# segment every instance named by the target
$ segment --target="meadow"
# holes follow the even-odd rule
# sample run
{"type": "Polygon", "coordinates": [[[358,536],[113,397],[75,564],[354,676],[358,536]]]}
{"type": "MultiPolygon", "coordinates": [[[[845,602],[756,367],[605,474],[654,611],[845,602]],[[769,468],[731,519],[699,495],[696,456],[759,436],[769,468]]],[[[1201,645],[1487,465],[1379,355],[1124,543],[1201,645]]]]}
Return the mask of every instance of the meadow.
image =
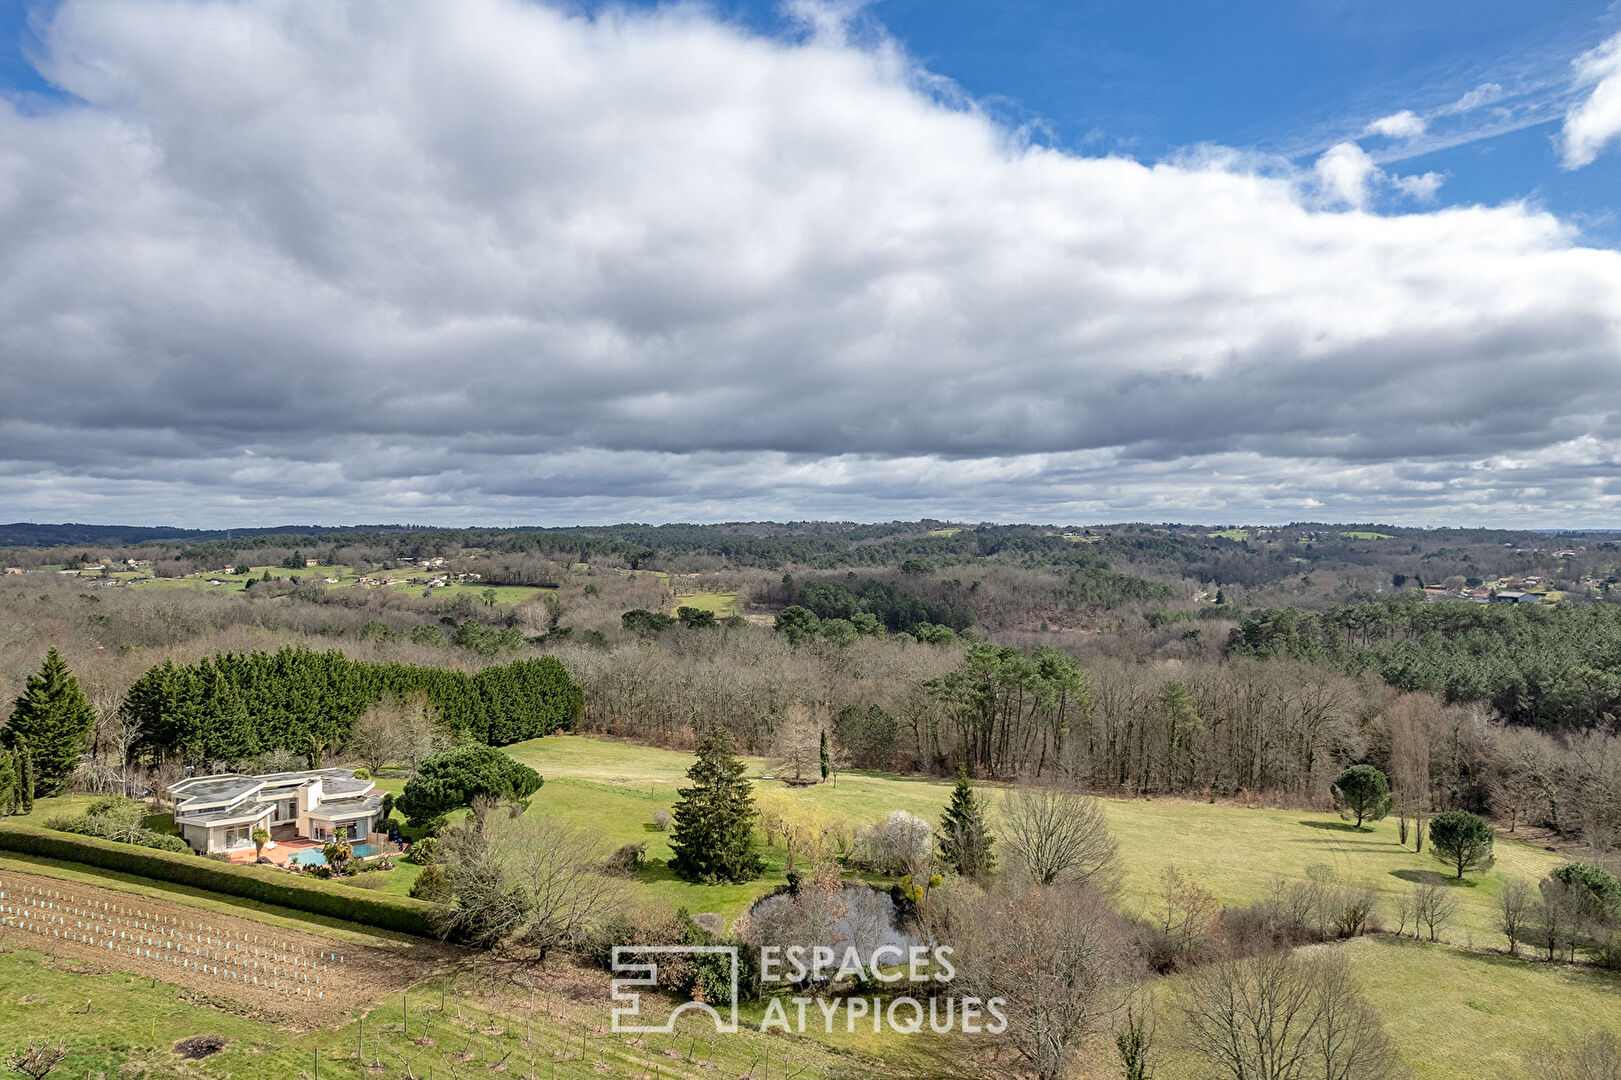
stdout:
{"type": "MultiPolygon", "coordinates": [[[[312,1075],[316,1052],[327,1076],[451,1076],[496,1071],[536,1076],[676,1075],[805,1077],[1005,1075],[1009,1063],[994,1064],[959,1037],[918,1039],[843,1034],[786,1038],[748,1033],[759,1008],[745,1011],[744,1034],[706,1042],[695,1025],[683,1036],[634,1040],[606,1033],[605,976],[559,963],[536,975],[534,996],[509,979],[480,979],[469,956],[446,976],[408,989],[388,991],[368,1009],[332,1016],[328,1026],[308,1031],[184,987],[54,959],[9,938],[0,961],[0,1032],[72,1032],[78,1046],[68,1076],[112,1074],[127,1061],[139,1067],[126,1075],[261,1078],[312,1075]],[[180,1039],[214,1033],[230,1040],[224,1052],[182,1067],[171,1049],[180,1039]]],[[[1525,1055],[1594,1019],[1615,1015],[1621,981],[1589,968],[1504,957],[1494,924],[1496,896],[1511,875],[1534,881],[1566,857],[1515,837],[1499,836],[1497,867],[1456,884],[1431,857],[1401,847],[1388,820],[1357,830],[1333,814],[1160,799],[1104,800],[1123,866],[1122,905],[1129,911],[1152,910],[1161,873],[1172,865],[1200,881],[1226,904],[1262,897],[1275,875],[1302,877],[1320,867],[1376,885],[1388,900],[1414,881],[1442,881],[1460,900],[1458,916],[1441,945],[1377,935],[1323,948],[1344,949],[1416,1080],[1515,1074],[1525,1055]]],[[[529,810],[594,828],[612,843],[647,843],[648,862],[631,884],[643,906],[737,915],[785,881],[785,850],[769,848],[765,877],[743,885],[702,886],[676,880],[667,870],[668,838],[651,824],[654,811],[671,808],[692,758],[688,753],[566,734],[515,745],[506,749],[546,777],[529,810]]],[[[901,808],[937,821],[952,788],[946,781],[875,773],[842,773],[834,783],[791,789],[769,779],[770,761],[747,759],[759,800],[813,818],[847,820],[858,828],[901,808]]],[[[98,885],[373,946],[406,948],[398,937],[181,886],[40,859],[4,856],[0,869],[44,875],[71,885],[98,885]]],[[[1165,1080],[1197,1080],[1208,1073],[1175,1048],[1177,978],[1159,980],[1165,1080]]],[[[86,796],[38,800],[29,821],[83,808],[86,796]]],[[[386,892],[405,892],[419,869],[401,861],[397,870],[376,875],[386,892]]],[[[1001,791],[986,783],[979,788],[994,821],[1001,791]]],[[[379,786],[398,792],[404,782],[385,778],[379,786]]],[[[486,976],[502,965],[481,957],[486,976]]]]}
{"type": "MultiPolygon", "coordinates": [[[[1303,879],[1311,868],[1326,866],[1343,878],[1374,883],[1388,902],[1416,881],[1438,881],[1456,893],[1460,912],[1448,936],[1461,942],[1495,946],[1502,942],[1495,929],[1495,907],[1503,882],[1515,875],[1532,883],[1569,858],[1509,836],[1498,837],[1496,867],[1454,882],[1437,860],[1399,845],[1394,820],[1370,823],[1359,830],[1334,814],[1168,799],[1104,799],[1124,871],[1122,901],[1127,910],[1147,910],[1154,904],[1162,873],[1173,866],[1197,879],[1224,904],[1239,904],[1261,899],[1275,875],[1303,879]]],[[[686,753],[582,736],[555,736],[509,746],[506,751],[537,770],[546,780],[531,806],[599,830],[614,844],[646,842],[648,864],[636,881],[650,897],[694,911],[713,911],[735,918],[754,900],[784,883],[785,848],[767,849],[768,875],[747,885],[702,886],[674,880],[661,865],[669,856],[668,836],[652,828],[652,813],[671,808],[692,758],[686,753]]],[[[945,780],[867,772],[838,774],[835,782],[794,789],[760,777],[773,771],[767,759],[747,759],[758,799],[815,817],[846,818],[859,829],[900,808],[937,823],[953,787],[945,780]]],[[[978,787],[993,822],[997,815],[1001,788],[989,783],[978,787]]]]}

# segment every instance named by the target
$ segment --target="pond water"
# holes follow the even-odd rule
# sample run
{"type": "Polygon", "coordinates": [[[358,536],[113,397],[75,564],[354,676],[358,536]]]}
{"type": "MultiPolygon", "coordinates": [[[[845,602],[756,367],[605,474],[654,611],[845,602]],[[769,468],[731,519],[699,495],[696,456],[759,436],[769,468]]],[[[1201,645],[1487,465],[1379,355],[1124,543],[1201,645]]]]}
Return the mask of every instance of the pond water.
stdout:
{"type": "MultiPolygon", "coordinates": [[[[896,908],[887,891],[858,883],[847,883],[842,887],[843,916],[831,924],[828,940],[805,942],[814,945],[827,945],[841,950],[854,945],[864,956],[883,946],[890,946],[904,950],[927,942],[912,928],[901,924],[897,919],[896,908]]],[[[762,899],[750,909],[750,921],[757,928],[763,928],[789,920],[796,898],[785,891],[762,899]]]]}

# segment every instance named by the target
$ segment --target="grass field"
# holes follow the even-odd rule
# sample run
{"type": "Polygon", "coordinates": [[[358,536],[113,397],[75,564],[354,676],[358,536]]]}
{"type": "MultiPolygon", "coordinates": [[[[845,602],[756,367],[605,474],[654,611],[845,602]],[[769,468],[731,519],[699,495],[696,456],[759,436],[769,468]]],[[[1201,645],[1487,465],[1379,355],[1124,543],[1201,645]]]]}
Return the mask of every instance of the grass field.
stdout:
{"type": "MultiPolygon", "coordinates": [[[[1536,1073],[1522,1071],[1528,1055],[1562,1040],[1567,1032],[1604,1025],[1621,1033],[1621,979],[1594,969],[1541,962],[1379,935],[1321,948],[1343,949],[1366,995],[1374,1003],[1413,1080],[1454,1080],[1459,1077],[1506,1078],[1534,1077],[1536,1073]]],[[[1178,979],[1170,978],[1156,985],[1156,1006],[1163,1020],[1160,1035],[1168,1052],[1161,1080],[1206,1080],[1209,1068],[1175,1047],[1180,1021],[1177,1011],[1178,979]]]]}
{"type": "MultiPolygon", "coordinates": [[[[1123,901],[1129,909],[1152,905],[1162,872],[1173,865],[1198,877],[1223,903],[1246,903],[1262,897],[1274,874],[1303,878],[1311,866],[1326,865],[1343,877],[1373,882],[1389,899],[1419,880],[1444,882],[1460,899],[1459,915],[1449,935],[1456,941],[1497,945],[1494,908],[1503,882],[1512,875],[1534,882],[1566,858],[1505,836],[1497,842],[1497,867],[1457,884],[1447,877],[1440,862],[1399,845],[1394,821],[1373,822],[1359,831],[1333,814],[1242,807],[1175,800],[1110,800],[1104,803],[1125,869],[1123,901]]],[[[580,736],[556,736],[507,747],[508,752],[536,769],[547,781],[531,805],[603,831],[615,844],[647,841],[649,865],[639,879],[650,896],[695,911],[716,911],[732,917],[784,881],[784,850],[767,851],[768,876],[745,886],[699,886],[672,879],[661,863],[669,857],[667,837],[650,826],[654,810],[670,808],[692,759],[684,753],[580,736]]],[[[952,787],[945,781],[897,775],[845,773],[834,783],[794,789],[759,780],[756,793],[763,799],[867,826],[898,808],[938,822],[952,787]]],[[[1000,792],[987,785],[981,789],[994,818],[1000,792]]],[[[767,761],[750,760],[752,776],[770,771],[767,761]]]]}
{"type": "Polygon", "coordinates": [[[678,607],[685,606],[711,611],[719,618],[724,618],[738,614],[737,594],[720,592],[698,592],[676,595],[668,613],[673,614],[678,607]]]}
{"type": "Polygon", "coordinates": [[[1378,532],[1362,530],[1340,532],[1341,536],[1349,539],[1368,540],[1383,540],[1394,539],[1393,535],[1378,532]]]}

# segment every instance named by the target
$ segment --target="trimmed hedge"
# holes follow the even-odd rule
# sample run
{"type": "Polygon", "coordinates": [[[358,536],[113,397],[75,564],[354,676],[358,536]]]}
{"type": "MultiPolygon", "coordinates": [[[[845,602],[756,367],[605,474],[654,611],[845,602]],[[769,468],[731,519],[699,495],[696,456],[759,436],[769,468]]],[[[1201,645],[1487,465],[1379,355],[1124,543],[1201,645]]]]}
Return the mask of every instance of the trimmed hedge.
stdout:
{"type": "Polygon", "coordinates": [[[429,919],[436,905],[408,898],[381,897],[340,885],[308,880],[285,871],[256,866],[241,866],[188,854],[180,854],[12,823],[0,823],[0,849],[72,862],[226,894],[388,930],[423,936],[435,936],[429,919]]]}

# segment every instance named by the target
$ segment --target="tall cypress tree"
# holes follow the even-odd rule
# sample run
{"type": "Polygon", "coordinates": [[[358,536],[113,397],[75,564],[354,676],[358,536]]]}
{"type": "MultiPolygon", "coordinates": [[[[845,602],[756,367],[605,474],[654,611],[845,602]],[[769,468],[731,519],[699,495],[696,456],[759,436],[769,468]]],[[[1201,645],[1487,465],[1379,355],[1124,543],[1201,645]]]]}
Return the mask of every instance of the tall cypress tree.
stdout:
{"type": "Polygon", "coordinates": [[[56,648],[48,651],[38,674],[29,677],[23,694],[17,699],[5,737],[8,745],[14,748],[26,741],[29,763],[39,795],[55,795],[66,789],[95,726],[95,712],[56,648]]]}
{"type": "Polygon", "coordinates": [[[0,750],[0,814],[11,815],[19,812],[20,804],[20,795],[17,780],[17,765],[15,756],[11,751],[0,750]]]}
{"type": "Polygon", "coordinates": [[[942,820],[938,838],[941,862],[966,877],[978,879],[994,871],[993,840],[985,824],[982,808],[974,792],[965,764],[959,764],[957,782],[942,820]]]}
{"type": "Polygon", "coordinates": [[[824,729],[820,735],[820,771],[822,780],[825,781],[829,779],[831,772],[831,758],[829,748],[828,732],[824,729]]]}
{"type": "Polygon", "coordinates": [[[36,776],[32,757],[26,740],[19,739],[14,757],[16,772],[15,780],[17,813],[28,814],[32,812],[36,791],[36,776]]]}
{"type": "Polygon", "coordinates": [[[744,882],[759,876],[765,867],[753,847],[752,836],[756,815],[750,783],[744,778],[745,766],[736,756],[731,734],[717,725],[700,742],[697,759],[687,774],[693,786],[680,789],[672,814],[670,870],[687,881],[711,883],[721,881],[744,882]]]}

